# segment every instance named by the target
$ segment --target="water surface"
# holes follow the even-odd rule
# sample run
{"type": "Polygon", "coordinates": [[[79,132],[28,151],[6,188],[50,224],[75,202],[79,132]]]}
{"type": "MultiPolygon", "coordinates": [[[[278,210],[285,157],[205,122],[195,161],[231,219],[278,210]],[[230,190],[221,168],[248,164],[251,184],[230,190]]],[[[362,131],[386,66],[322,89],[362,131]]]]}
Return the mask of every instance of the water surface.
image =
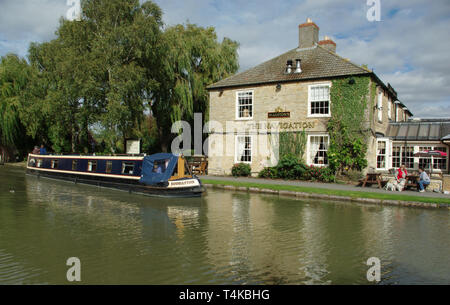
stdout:
{"type": "Polygon", "coordinates": [[[449,210],[430,210],[400,207],[373,206],[351,203],[299,200],[269,195],[239,193],[211,190],[202,198],[188,199],[173,199],[153,198],[112,190],[45,179],[25,175],[23,169],[0,166],[0,284],[66,284],[66,259],[77,256],[81,261],[82,283],[87,284],[369,284],[366,278],[368,257],[379,257],[382,263],[382,284],[450,284],[450,259],[449,210]]]}

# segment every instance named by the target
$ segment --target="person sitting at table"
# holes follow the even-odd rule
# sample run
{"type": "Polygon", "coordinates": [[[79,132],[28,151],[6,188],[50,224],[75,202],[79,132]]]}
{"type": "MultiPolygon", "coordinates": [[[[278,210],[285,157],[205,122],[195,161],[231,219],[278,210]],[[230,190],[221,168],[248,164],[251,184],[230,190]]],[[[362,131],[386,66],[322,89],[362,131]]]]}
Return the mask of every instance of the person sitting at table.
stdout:
{"type": "Polygon", "coordinates": [[[420,177],[418,182],[419,192],[425,192],[425,186],[428,186],[430,183],[430,178],[426,172],[425,172],[423,168],[419,168],[420,177]]]}
{"type": "Polygon", "coordinates": [[[406,178],[408,174],[407,172],[406,167],[403,163],[399,169],[398,168],[397,180],[398,182],[402,182],[402,180],[406,180],[406,178]]]}

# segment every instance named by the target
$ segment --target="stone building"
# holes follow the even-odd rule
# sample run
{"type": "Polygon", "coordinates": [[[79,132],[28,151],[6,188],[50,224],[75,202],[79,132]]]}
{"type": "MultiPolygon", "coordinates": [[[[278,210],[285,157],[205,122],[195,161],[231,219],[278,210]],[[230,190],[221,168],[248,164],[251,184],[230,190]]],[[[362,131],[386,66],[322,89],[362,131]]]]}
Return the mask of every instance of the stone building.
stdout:
{"type": "Polygon", "coordinates": [[[305,131],[307,138],[306,151],[303,157],[307,165],[327,166],[328,160],[327,153],[330,141],[327,126],[333,112],[333,102],[330,98],[330,92],[333,80],[345,78],[352,84],[353,78],[367,77],[369,81],[366,113],[361,119],[368,132],[367,170],[387,171],[399,162],[393,155],[409,156],[410,148],[398,150],[399,145],[395,145],[396,141],[404,140],[390,136],[398,125],[409,121],[413,114],[398,98],[397,94],[390,84],[385,84],[375,73],[336,54],[336,43],[326,36],[319,42],[319,27],[309,19],[299,26],[299,43],[297,47],[279,56],[246,71],[232,76],[209,86],[210,101],[209,116],[214,126],[210,126],[209,149],[209,173],[219,175],[230,174],[232,166],[237,163],[250,163],[254,175],[265,167],[277,164],[279,132],[290,132],[305,131]]]}

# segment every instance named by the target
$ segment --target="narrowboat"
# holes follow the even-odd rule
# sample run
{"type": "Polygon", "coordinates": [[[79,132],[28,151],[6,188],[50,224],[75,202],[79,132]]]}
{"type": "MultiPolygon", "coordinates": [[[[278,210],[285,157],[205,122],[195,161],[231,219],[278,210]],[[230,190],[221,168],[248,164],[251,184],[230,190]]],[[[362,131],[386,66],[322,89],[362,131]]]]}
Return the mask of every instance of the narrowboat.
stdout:
{"type": "Polygon", "coordinates": [[[200,197],[204,191],[201,181],[191,173],[184,157],[165,153],[148,156],[93,156],[47,155],[29,154],[27,162],[27,173],[41,177],[61,179],[78,183],[95,185],[101,187],[114,188],[130,192],[154,196],[183,197],[200,197]]]}

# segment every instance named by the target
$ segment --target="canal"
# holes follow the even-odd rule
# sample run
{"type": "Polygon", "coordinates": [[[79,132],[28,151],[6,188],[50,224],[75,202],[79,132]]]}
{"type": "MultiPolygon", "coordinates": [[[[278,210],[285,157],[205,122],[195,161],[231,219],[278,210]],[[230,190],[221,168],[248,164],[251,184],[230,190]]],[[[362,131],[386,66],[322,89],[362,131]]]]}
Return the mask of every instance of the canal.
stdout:
{"type": "Polygon", "coordinates": [[[449,211],[379,206],[311,200],[300,200],[269,195],[238,193],[211,189],[203,198],[189,199],[175,199],[153,198],[111,190],[26,176],[23,169],[4,166],[0,168],[0,284],[68,284],[66,260],[72,256],[81,259],[81,284],[370,284],[366,278],[368,258],[376,257],[381,260],[382,284],[450,284],[450,262],[449,211]]]}

